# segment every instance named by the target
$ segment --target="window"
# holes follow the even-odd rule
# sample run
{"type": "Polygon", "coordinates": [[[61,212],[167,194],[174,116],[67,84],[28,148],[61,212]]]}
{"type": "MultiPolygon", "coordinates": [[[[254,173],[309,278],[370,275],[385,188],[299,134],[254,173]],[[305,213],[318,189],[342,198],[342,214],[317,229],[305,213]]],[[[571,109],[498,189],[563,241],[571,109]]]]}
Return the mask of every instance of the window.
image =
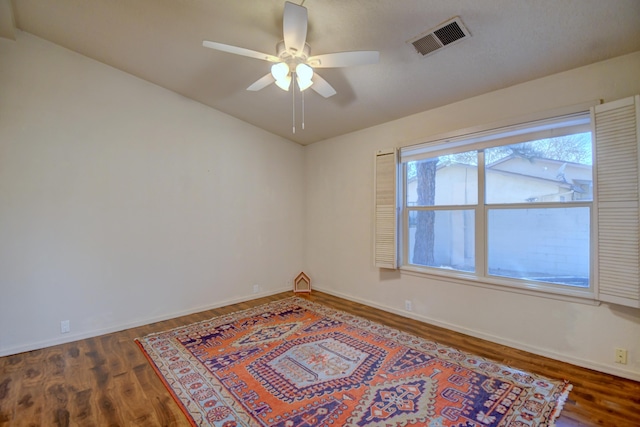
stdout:
{"type": "Polygon", "coordinates": [[[463,136],[400,148],[397,162],[397,149],[377,150],[375,164],[375,204],[374,265],[379,268],[402,269],[410,274],[429,275],[458,283],[513,290],[536,295],[554,294],[555,298],[597,301],[640,308],[640,111],[640,94],[604,104],[564,109],[569,115],[480,132],[470,132],[463,136]],[[590,113],[574,113],[588,108],[590,113]]]}
{"type": "Polygon", "coordinates": [[[590,113],[586,112],[400,149],[402,179],[401,227],[402,235],[402,265],[409,269],[483,281],[488,283],[578,295],[593,293],[592,277],[593,157],[590,113]]]}

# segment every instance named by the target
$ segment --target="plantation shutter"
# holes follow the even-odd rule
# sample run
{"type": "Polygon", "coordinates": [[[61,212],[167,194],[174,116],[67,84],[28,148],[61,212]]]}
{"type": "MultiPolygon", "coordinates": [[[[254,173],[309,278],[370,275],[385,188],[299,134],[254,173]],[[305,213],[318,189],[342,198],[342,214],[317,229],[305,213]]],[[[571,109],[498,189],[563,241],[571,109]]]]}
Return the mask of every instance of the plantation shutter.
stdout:
{"type": "Polygon", "coordinates": [[[640,256],[639,173],[640,95],[594,107],[594,115],[596,152],[597,208],[598,245],[597,249],[598,263],[598,300],[640,308],[640,256]]]}
{"type": "Polygon", "coordinates": [[[375,223],[374,246],[374,265],[379,268],[397,269],[397,250],[396,229],[397,225],[396,214],[396,201],[397,175],[396,168],[397,162],[395,149],[389,149],[376,151],[375,162],[375,181],[374,185],[375,193],[375,223]]]}

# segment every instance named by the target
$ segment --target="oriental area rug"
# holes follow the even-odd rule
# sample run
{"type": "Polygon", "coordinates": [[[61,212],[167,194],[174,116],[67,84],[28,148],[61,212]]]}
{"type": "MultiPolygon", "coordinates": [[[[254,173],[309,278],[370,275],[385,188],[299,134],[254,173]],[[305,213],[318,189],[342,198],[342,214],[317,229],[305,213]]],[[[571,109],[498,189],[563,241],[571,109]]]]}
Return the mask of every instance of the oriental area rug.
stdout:
{"type": "Polygon", "coordinates": [[[296,297],[287,299],[137,339],[138,344],[191,423],[196,426],[234,427],[241,426],[281,427],[342,426],[377,427],[405,426],[454,427],[525,427],[553,425],[571,388],[567,382],[549,379],[501,365],[326,306],[296,297]]]}

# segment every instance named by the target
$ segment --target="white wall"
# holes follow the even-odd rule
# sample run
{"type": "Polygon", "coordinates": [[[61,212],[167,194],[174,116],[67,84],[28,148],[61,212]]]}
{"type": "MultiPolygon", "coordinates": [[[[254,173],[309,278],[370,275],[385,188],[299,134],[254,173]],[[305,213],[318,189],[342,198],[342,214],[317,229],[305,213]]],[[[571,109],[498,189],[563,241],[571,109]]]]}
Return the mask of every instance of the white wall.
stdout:
{"type": "Polygon", "coordinates": [[[20,32],[16,42],[0,39],[0,356],[107,332],[255,297],[252,284],[262,285],[261,295],[286,289],[285,283],[303,268],[312,278],[314,287],[401,314],[405,299],[413,300],[413,317],[570,362],[640,380],[640,311],[606,304],[597,307],[485,289],[375,269],[372,265],[372,213],[373,151],[426,139],[430,136],[598,98],[612,100],[640,93],[640,52],[491,93],[319,143],[304,148],[163,89],[29,35],[20,32]],[[629,349],[629,365],[613,364],[613,347],[629,349]],[[71,334],[60,335],[60,320],[71,320],[71,334]]]}
{"type": "Polygon", "coordinates": [[[16,42],[0,38],[0,356],[111,331],[255,297],[252,284],[262,285],[260,295],[285,290],[287,282],[302,269],[304,200],[303,147],[139,79],[25,33],[18,33],[16,42]],[[72,333],[60,335],[60,321],[69,319],[72,333]]]}
{"type": "Polygon", "coordinates": [[[305,151],[306,173],[306,237],[305,270],[311,277],[316,288],[394,312],[403,313],[405,299],[413,300],[413,317],[466,333],[580,365],[640,380],[640,311],[607,304],[596,306],[530,296],[420,277],[403,272],[379,270],[372,266],[373,198],[373,158],[375,150],[415,143],[437,135],[597,99],[609,101],[640,93],[640,51],[632,54],[497,91],[367,129],[307,146],[305,151]],[[628,348],[630,361],[626,366],[613,363],[615,347],[628,348]]]}

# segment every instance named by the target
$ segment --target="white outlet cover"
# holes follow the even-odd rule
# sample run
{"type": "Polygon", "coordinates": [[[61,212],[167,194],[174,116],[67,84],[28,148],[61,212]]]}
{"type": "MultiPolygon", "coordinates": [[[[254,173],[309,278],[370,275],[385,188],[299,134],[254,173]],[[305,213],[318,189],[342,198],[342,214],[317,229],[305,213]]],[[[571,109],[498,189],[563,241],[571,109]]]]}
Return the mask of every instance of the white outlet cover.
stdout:
{"type": "Polygon", "coordinates": [[[621,364],[627,364],[627,350],[625,349],[620,348],[616,348],[616,351],[615,362],[621,364]]]}
{"type": "Polygon", "coordinates": [[[70,321],[68,320],[63,320],[65,321],[61,321],[60,325],[61,331],[61,333],[69,333],[70,331],[70,321]]]}

